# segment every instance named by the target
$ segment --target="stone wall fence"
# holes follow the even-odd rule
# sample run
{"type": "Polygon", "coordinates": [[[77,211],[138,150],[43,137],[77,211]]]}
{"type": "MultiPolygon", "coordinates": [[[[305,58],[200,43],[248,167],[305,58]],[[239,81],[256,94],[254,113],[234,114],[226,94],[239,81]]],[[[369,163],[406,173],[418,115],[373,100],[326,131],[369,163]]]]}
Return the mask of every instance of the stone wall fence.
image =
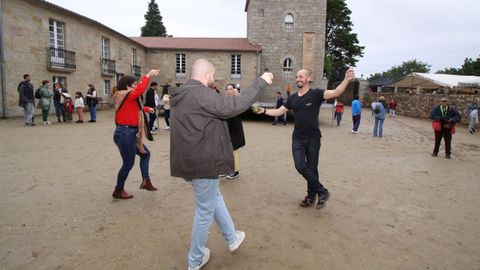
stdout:
{"type": "MultiPolygon", "coordinates": [[[[370,104],[381,96],[384,96],[388,104],[393,97],[397,103],[397,114],[422,118],[430,118],[431,110],[440,103],[440,98],[444,95],[424,93],[419,94],[399,93],[377,93],[373,92],[369,93],[367,91],[363,104],[364,107],[371,108],[370,104]]],[[[448,94],[444,96],[448,98],[449,105],[455,106],[462,116],[461,123],[468,124],[468,108],[471,104],[480,100],[480,94],[448,94]]]]}

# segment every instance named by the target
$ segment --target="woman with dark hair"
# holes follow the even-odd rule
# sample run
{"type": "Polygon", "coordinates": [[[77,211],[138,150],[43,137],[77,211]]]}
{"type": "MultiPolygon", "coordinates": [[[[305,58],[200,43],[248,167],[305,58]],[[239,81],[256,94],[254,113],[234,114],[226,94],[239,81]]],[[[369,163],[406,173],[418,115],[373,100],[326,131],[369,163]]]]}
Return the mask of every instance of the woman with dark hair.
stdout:
{"type": "Polygon", "coordinates": [[[87,122],[96,122],[96,106],[98,102],[97,95],[97,93],[94,86],[92,84],[88,84],[86,98],[87,104],[89,108],[90,113],[90,117],[91,119],[87,122]]]}
{"type": "MultiPolygon", "coordinates": [[[[232,144],[234,159],[234,171],[225,177],[230,180],[236,178],[240,176],[239,173],[239,149],[245,145],[245,139],[242,121],[240,116],[238,115],[232,118],[228,119],[227,118],[227,122],[232,144]]],[[[240,95],[238,89],[236,89],[234,84],[228,84],[226,88],[225,94],[227,95],[236,96],[240,95]]]]}
{"type": "Polygon", "coordinates": [[[50,110],[52,95],[53,97],[53,92],[48,88],[51,81],[47,80],[43,80],[42,82],[42,86],[40,86],[40,92],[41,98],[39,103],[38,106],[42,111],[42,117],[44,126],[45,125],[50,125],[51,123],[52,122],[48,121],[48,115],[50,110]]]}
{"type": "Polygon", "coordinates": [[[135,155],[140,155],[140,167],[143,180],[139,188],[151,191],[158,190],[152,185],[149,174],[149,166],[150,152],[147,147],[143,144],[143,137],[147,136],[148,140],[153,140],[152,136],[146,124],[144,112],[154,113],[154,108],[147,107],[143,107],[139,99],[143,95],[149,84],[151,76],[155,76],[159,74],[159,70],[150,70],[141,80],[137,86],[137,78],[130,76],[123,76],[118,82],[116,87],[113,92],[115,107],[115,119],[116,127],[113,139],[119,150],[123,161],[123,164],[118,173],[116,186],[112,196],[118,199],[129,199],[133,197],[124,190],[124,185],[128,175],[134,164],[135,155]]]}

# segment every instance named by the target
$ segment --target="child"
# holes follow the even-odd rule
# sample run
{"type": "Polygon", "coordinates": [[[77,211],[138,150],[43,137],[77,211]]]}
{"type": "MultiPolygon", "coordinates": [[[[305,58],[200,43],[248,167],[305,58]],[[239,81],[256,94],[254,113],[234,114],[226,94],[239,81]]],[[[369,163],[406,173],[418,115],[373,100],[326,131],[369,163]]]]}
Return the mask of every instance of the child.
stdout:
{"type": "Polygon", "coordinates": [[[84,101],[83,96],[81,92],[76,92],[74,106],[77,111],[79,119],[76,123],[84,123],[83,111],[84,105],[84,101]]]}
{"type": "Polygon", "coordinates": [[[72,121],[73,103],[71,98],[69,94],[67,93],[63,94],[65,95],[64,107],[65,113],[65,121],[69,123],[73,122],[72,121]]]}

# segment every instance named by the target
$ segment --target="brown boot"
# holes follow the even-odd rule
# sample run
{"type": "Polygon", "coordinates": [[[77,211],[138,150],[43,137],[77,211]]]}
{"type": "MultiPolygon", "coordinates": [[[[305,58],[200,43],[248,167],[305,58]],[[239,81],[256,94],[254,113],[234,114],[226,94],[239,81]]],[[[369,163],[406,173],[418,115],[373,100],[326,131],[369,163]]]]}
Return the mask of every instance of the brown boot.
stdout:
{"type": "Polygon", "coordinates": [[[119,189],[115,189],[112,195],[112,197],[113,197],[117,199],[128,199],[133,198],[133,195],[128,194],[124,189],[118,190],[119,189]]]}
{"type": "Polygon", "coordinates": [[[140,186],[140,189],[144,189],[150,191],[157,191],[157,188],[153,186],[150,179],[144,178],[140,186]]]}

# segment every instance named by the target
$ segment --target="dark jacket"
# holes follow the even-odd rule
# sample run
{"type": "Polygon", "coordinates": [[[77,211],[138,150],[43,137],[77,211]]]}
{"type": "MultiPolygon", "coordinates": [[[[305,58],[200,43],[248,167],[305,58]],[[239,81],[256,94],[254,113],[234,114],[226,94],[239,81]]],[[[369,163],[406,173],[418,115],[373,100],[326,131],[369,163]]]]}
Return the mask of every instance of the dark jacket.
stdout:
{"type": "Polygon", "coordinates": [[[222,95],[217,93],[195,80],[190,80],[180,87],[170,88],[171,117],[170,144],[170,161],[171,175],[175,177],[198,179],[206,178],[217,179],[219,175],[231,173],[234,169],[233,152],[226,119],[236,116],[245,111],[258,99],[260,90],[267,85],[263,79],[259,78],[239,96],[222,95]]]}
{"type": "Polygon", "coordinates": [[[34,94],[33,85],[28,81],[23,81],[18,85],[19,99],[19,106],[23,107],[24,106],[28,103],[33,103],[34,101],[34,94]]]}
{"type": "Polygon", "coordinates": [[[439,122],[439,125],[435,125],[441,129],[445,129],[447,128],[449,129],[452,127],[461,120],[461,116],[457,110],[448,105],[447,111],[445,115],[442,115],[442,112],[439,105],[432,110],[431,115],[431,119],[435,122],[439,122]]]}
{"type": "Polygon", "coordinates": [[[145,106],[152,108],[154,108],[156,107],[155,100],[155,90],[151,88],[149,88],[146,93],[145,96],[145,106]]]}
{"type": "Polygon", "coordinates": [[[229,134],[231,138],[233,149],[234,150],[236,150],[244,146],[245,146],[245,139],[242,121],[240,116],[236,116],[227,120],[228,128],[229,130],[229,134]]]}

